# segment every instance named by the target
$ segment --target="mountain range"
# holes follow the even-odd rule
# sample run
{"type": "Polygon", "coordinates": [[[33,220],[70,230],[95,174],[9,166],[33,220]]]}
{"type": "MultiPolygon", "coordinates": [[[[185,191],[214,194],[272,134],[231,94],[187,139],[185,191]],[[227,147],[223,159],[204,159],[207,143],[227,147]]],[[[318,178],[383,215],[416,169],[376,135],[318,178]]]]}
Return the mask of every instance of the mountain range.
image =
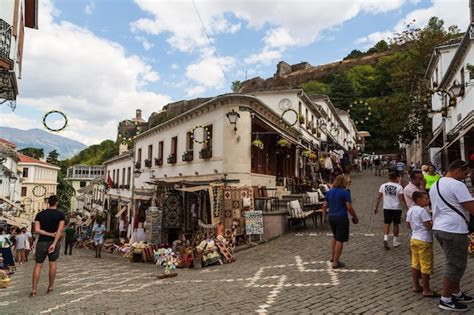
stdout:
{"type": "Polygon", "coordinates": [[[27,147],[42,148],[46,156],[50,151],[55,150],[59,153],[59,159],[64,159],[72,157],[88,146],[76,141],[65,137],[50,133],[40,129],[23,130],[9,127],[0,127],[0,138],[2,138],[16,144],[18,149],[22,149],[27,147]]]}

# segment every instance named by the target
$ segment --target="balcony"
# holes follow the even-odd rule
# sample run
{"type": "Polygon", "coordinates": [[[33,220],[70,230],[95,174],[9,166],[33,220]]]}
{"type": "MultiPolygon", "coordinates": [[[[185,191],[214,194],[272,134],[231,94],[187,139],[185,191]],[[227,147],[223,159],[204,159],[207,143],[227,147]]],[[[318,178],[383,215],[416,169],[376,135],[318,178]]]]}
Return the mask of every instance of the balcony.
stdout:
{"type": "Polygon", "coordinates": [[[177,158],[176,154],[170,154],[167,159],[167,163],[170,164],[175,164],[177,162],[177,158]]]}
{"type": "Polygon", "coordinates": [[[152,167],[152,161],[151,159],[147,159],[144,161],[145,167],[150,168],[152,167]]]}
{"type": "Polygon", "coordinates": [[[212,149],[210,148],[203,148],[199,153],[200,158],[203,159],[210,159],[212,156],[212,149]]]}
{"type": "Polygon", "coordinates": [[[7,22],[2,19],[0,19],[0,58],[2,62],[2,67],[4,62],[10,65],[9,69],[11,70],[11,66],[13,65],[13,61],[10,58],[11,41],[12,31],[12,27],[7,22]]]}
{"type": "Polygon", "coordinates": [[[162,166],[163,164],[163,159],[161,158],[156,158],[154,159],[155,161],[155,166],[162,166]]]}
{"type": "Polygon", "coordinates": [[[182,156],[182,161],[186,161],[188,162],[193,161],[193,151],[186,151],[182,156]]]}

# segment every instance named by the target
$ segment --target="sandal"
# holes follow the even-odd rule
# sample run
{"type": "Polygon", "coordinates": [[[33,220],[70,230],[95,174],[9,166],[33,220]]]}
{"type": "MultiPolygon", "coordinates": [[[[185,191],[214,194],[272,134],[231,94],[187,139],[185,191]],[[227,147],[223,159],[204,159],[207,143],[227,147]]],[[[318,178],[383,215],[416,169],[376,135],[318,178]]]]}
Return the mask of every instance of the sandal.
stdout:
{"type": "Polygon", "coordinates": [[[48,294],[52,292],[53,292],[53,288],[48,288],[46,294],[48,294]]]}
{"type": "Polygon", "coordinates": [[[37,292],[32,291],[29,295],[30,298],[32,298],[36,296],[37,292]]]}
{"type": "Polygon", "coordinates": [[[441,296],[440,294],[435,291],[432,291],[432,293],[427,295],[423,294],[423,297],[426,298],[440,298],[441,296]]]}
{"type": "Polygon", "coordinates": [[[334,269],[343,268],[345,267],[345,264],[341,262],[337,262],[339,263],[335,266],[333,264],[332,268],[334,269]]]}

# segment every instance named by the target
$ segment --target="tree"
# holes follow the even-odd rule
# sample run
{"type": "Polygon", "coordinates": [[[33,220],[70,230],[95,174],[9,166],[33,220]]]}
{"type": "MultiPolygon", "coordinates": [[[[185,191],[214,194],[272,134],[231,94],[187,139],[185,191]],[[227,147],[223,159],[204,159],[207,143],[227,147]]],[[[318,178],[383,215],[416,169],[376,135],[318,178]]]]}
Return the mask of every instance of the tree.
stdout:
{"type": "Polygon", "coordinates": [[[241,87],[242,86],[242,82],[238,80],[232,82],[231,88],[234,93],[238,92],[238,91],[241,87]]]}
{"type": "Polygon", "coordinates": [[[326,84],[318,81],[310,81],[312,82],[305,83],[302,85],[302,89],[303,89],[305,93],[314,94],[328,95],[330,93],[330,89],[329,85],[326,84]]]}
{"type": "Polygon", "coordinates": [[[59,165],[59,159],[58,161],[59,153],[55,150],[54,150],[50,152],[49,153],[46,159],[46,162],[51,163],[49,164],[59,165]]]}
{"type": "Polygon", "coordinates": [[[343,58],[343,60],[354,59],[362,57],[365,55],[362,51],[355,49],[351,51],[347,56],[343,58]]]}
{"type": "Polygon", "coordinates": [[[67,181],[65,180],[63,172],[59,172],[58,177],[57,195],[59,200],[59,209],[64,210],[62,211],[66,212],[70,211],[71,199],[72,196],[75,195],[75,190],[73,186],[67,181]]]}
{"type": "Polygon", "coordinates": [[[379,74],[373,66],[369,65],[358,65],[347,71],[347,76],[350,80],[354,89],[355,96],[358,98],[366,98],[374,96],[379,96],[376,90],[377,86],[377,83],[380,79],[379,74]]]}
{"type": "Polygon", "coordinates": [[[17,151],[23,154],[36,159],[40,159],[44,158],[44,149],[40,148],[26,147],[28,148],[25,148],[17,151]]]}
{"type": "Polygon", "coordinates": [[[342,72],[342,73],[335,74],[334,78],[330,84],[330,97],[333,104],[337,107],[341,109],[348,110],[349,106],[355,99],[355,93],[354,88],[351,81],[348,77],[346,73],[342,72]]]}
{"type": "Polygon", "coordinates": [[[389,46],[387,42],[385,40],[381,40],[375,44],[374,47],[370,48],[367,52],[367,54],[379,53],[388,51],[389,50],[389,46]]]}

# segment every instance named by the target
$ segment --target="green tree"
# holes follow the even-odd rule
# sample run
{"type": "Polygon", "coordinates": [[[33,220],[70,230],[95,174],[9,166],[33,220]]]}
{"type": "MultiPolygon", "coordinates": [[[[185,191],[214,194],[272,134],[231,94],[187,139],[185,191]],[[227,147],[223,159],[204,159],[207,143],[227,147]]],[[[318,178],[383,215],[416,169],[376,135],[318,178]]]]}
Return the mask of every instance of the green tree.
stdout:
{"type": "Polygon", "coordinates": [[[314,94],[318,94],[327,95],[330,93],[330,89],[329,85],[326,84],[318,81],[312,81],[305,83],[302,85],[302,89],[303,89],[305,93],[314,94]]]}
{"type": "Polygon", "coordinates": [[[71,211],[70,207],[71,203],[71,199],[75,194],[75,190],[71,184],[67,181],[66,181],[64,177],[65,177],[63,172],[59,172],[58,177],[57,195],[59,200],[59,209],[60,209],[67,213],[67,212],[71,211]]]}
{"type": "Polygon", "coordinates": [[[36,159],[40,159],[44,158],[44,149],[40,148],[26,147],[28,148],[25,148],[17,151],[23,154],[36,159]]]}
{"type": "Polygon", "coordinates": [[[238,91],[241,87],[242,86],[242,82],[238,80],[232,82],[231,88],[233,92],[238,92],[238,91]]]}
{"type": "Polygon", "coordinates": [[[59,159],[58,161],[59,154],[56,150],[52,150],[54,151],[49,152],[47,158],[46,157],[46,162],[51,163],[49,164],[59,165],[59,159]]]}
{"type": "Polygon", "coordinates": [[[361,51],[356,49],[355,49],[351,51],[347,56],[343,58],[343,60],[356,59],[364,56],[366,54],[361,51]]]}
{"type": "Polygon", "coordinates": [[[337,107],[341,109],[347,110],[350,104],[354,101],[356,97],[354,88],[351,81],[345,72],[335,74],[330,84],[330,97],[333,104],[337,107]]]}
{"type": "Polygon", "coordinates": [[[373,66],[369,65],[359,65],[354,67],[347,71],[347,76],[350,80],[354,89],[355,96],[358,98],[366,98],[374,96],[378,96],[377,89],[377,84],[380,80],[379,73],[373,66]]]}

